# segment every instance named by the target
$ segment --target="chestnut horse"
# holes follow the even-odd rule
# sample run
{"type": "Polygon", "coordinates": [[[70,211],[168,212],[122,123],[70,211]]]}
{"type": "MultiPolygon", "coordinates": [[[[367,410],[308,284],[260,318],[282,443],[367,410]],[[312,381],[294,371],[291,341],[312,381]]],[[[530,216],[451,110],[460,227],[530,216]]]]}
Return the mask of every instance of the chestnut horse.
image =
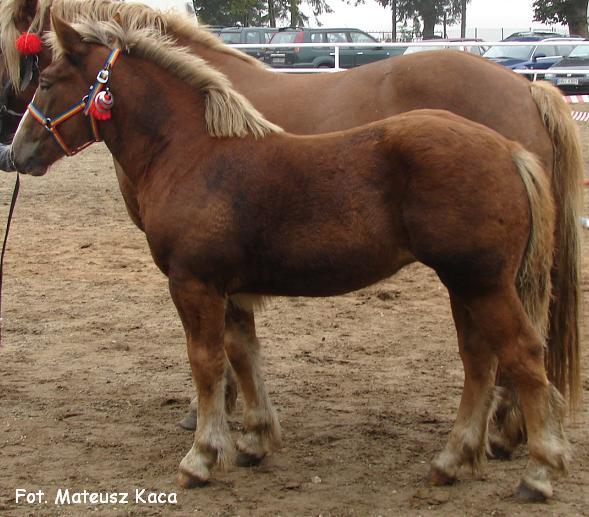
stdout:
{"type": "Polygon", "coordinates": [[[38,90],[13,140],[13,156],[18,171],[42,176],[53,162],[86,147],[100,135],[126,175],[155,264],[168,277],[170,292],[185,329],[189,360],[198,393],[198,422],[193,445],[180,464],[179,482],[187,487],[208,482],[215,463],[228,464],[233,450],[224,407],[226,361],[232,363],[245,399],[244,431],[236,446],[246,457],[264,455],[279,439],[279,427],[261,378],[238,342],[250,336],[248,325],[226,314],[262,296],[328,296],[349,292],[388,277],[415,260],[434,269],[449,293],[466,380],[457,419],[446,446],[433,462],[431,479],[437,485],[453,481],[462,465],[479,468],[484,458],[488,420],[494,405],[494,384],[498,365],[513,385],[522,404],[531,456],[519,487],[519,494],[532,500],[551,496],[550,470],[565,470],[569,451],[562,427],[564,400],[547,378],[544,363],[544,335],[548,321],[555,212],[548,175],[534,155],[490,129],[445,111],[423,110],[403,114],[355,129],[318,136],[293,136],[266,120],[214,67],[150,30],[119,27],[118,23],[87,21],[71,26],[54,15],[54,62],[42,72],[38,90]],[[111,120],[94,120],[94,100],[107,92],[116,99],[111,120]]]}
{"type": "MultiPolygon", "coordinates": [[[[171,36],[227,76],[236,90],[243,94],[267,119],[294,133],[314,134],[351,128],[396,114],[419,108],[445,109],[494,129],[537,155],[550,175],[552,193],[556,203],[555,256],[552,274],[551,319],[548,327],[546,364],[549,378],[561,392],[568,394],[573,409],[580,397],[579,314],[580,217],[583,170],[578,137],[568,108],[558,91],[544,83],[532,83],[500,66],[464,52],[450,51],[426,52],[392,58],[336,74],[316,74],[296,76],[271,72],[254,59],[230,47],[183,17],[161,13],[139,4],[114,2],[106,0],[4,0],[0,4],[0,42],[6,67],[15,84],[19,82],[22,58],[15,50],[14,42],[20,31],[29,30],[40,34],[49,29],[49,7],[62,18],[73,21],[80,15],[95,20],[117,19],[124,26],[145,25],[171,36]]],[[[523,433],[521,422],[513,413],[508,402],[512,397],[505,389],[505,399],[496,419],[504,435],[495,435],[491,444],[495,454],[509,456],[523,433]]],[[[119,183],[131,218],[141,228],[140,208],[126,173],[115,163],[119,183]]],[[[243,337],[244,356],[257,357],[254,317],[253,312],[241,309],[239,319],[249,331],[243,337]]],[[[46,48],[39,56],[39,67],[44,68],[51,60],[51,54],[46,48]]],[[[235,391],[228,393],[228,406],[232,406],[235,396],[235,391]]]]}

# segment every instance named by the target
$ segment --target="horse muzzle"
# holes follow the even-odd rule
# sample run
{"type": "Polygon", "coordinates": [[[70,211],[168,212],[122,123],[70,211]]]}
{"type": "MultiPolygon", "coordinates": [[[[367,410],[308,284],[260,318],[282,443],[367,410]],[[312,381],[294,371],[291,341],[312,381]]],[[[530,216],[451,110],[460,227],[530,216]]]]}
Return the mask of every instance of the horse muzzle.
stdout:
{"type": "Polygon", "coordinates": [[[20,143],[16,137],[11,146],[6,146],[0,147],[0,169],[6,164],[9,170],[15,170],[20,173],[27,174],[34,176],[42,176],[47,172],[48,166],[40,161],[40,153],[37,145],[33,143],[25,142],[20,143]]]}

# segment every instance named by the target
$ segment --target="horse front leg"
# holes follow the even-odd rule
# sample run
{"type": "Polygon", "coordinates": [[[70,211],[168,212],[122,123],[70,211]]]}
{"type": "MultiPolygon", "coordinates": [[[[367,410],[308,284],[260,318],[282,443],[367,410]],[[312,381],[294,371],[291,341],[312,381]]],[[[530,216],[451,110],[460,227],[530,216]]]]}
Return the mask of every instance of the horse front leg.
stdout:
{"type": "MultiPolygon", "coordinates": [[[[226,385],[225,394],[225,409],[228,415],[232,414],[236,407],[238,392],[238,387],[232,367],[227,367],[225,373],[225,381],[226,385]]],[[[198,393],[192,400],[186,413],[178,423],[178,426],[189,431],[195,431],[197,425],[198,393]]]]}
{"type": "Polygon", "coordinates": [[[274,409],[267,394],[260,365],[260,345],[256,335],[255,322],[253,311],[241,307],[230,299],[227,306],[226,315],[225,348],[229,360],[238,378],[245,402],[243,432],[237,443],[238,451],[237,462],[238,466],[250,466],[259,464],[268,453],[279,447],[281,435],[279,423],[274,409]]]}
{"type": "Polygon", "coordinates": [[[234,455],[234,447],[231,439],[225,411],[225,370],[227,361],[223,344],[226,298],[212,286],[193,279],[180,279],[170,277],[169,285],[171,294],[180,316],[186,333],[188,358],[198,393],[198,420],[193,446],[180,463],[178,481],[181,486],[188,488],[205,483],[209,480],[211,470],[217,462],[224,467],[232,462],[234,455]]]}

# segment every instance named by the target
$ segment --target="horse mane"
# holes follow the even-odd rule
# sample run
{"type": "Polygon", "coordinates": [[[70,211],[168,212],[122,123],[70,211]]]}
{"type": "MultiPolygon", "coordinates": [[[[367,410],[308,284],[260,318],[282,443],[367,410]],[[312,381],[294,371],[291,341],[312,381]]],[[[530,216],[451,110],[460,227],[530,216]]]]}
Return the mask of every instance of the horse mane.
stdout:
{"type": "MultiPolygon", "coordinates": [[[[205,95],[205,119],[209,134],[216,137],[244,136],[248,134],[259,137],[272,133],[282,132],[282,129],[264,118],[243,95],[234,90],[228,78],[201,58],[190,53],[188,48],[176,46],[176,41],[169,36],[163,35],[153,28],[135,27],[122,28],[117,22],[98,22],[94,20],[81,20],[73,26],[86,42],[98,44],[111,48],[120,48],[124,53],[150,61],[180,79],[190,86],[197,89],[205,95]]],[[[52,32],[46,37],[54,52],[53,59],[59,59],[64,54],[56,35],[52,32]]]]}
{"type": "MultiPolygon", "coordinates": [[[[151,28],[162,34],[173,34],[217,51],[225,53],[258,67],[265,67],[260,61],[224,43],[220,39],[199,26],[195,21],[172,11],[165,12],[150,8],[144,4],[119,0],[38,0],[38,7],[28,32],[41,33],[43,29],[50,10],[63,19],[71,23],[79,20],[108,21],[116,18],[123,28],[151,28]]],[[[20,34],[13,21],[17,18],[19,8],[17,0],[1,0],[0,5],[0,48],[3,54],[7,71],[13,85],[18,89],[20,81],[20,55],[13,44],[20,34]]]]}

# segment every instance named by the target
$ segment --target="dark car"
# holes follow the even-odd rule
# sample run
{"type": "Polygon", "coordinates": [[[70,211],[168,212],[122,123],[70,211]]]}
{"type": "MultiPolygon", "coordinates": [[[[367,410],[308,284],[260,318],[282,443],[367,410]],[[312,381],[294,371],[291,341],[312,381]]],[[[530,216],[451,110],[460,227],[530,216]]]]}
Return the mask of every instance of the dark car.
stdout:
{"type": "Polygon", "coordinates": [[[530,41],[529,45],[513,46],[499,44],[491,46],[482,56],[503,65],[512,69],[546,69],[570,54],[570,53],[582,39],[577,37],[571,38],[552,38],[530,41]],[[537,45],[540,41],[544,43],[550,43],[545,45],[537,45]]]}
{"type": "MultiPolygon", "coordinates": [[[[375,47],[343,47],[339,49],[340,59],[339,64],[341,68],[350,68],[386,58],[392,56],[402,54],[406,47],[385,48],[372,36],[358,29],[348,28],[285,28],[274,34],[270,42],[271,44],[306,43],[373,43],[375,47]]],[[[294,47],[292,48],[283,48],[267,49],[264,60],[269,65],[276,68],[333,68],[335,64],[335,53],[333,48],[325,47],[294,47]]]]}
{"type": "Polygon", "coordinates": [[[549,69],[543,78],[555,85],[564,92],[570,94],[585,94],[589,93],[589,73],[575,73],[575,70],[589,70],[589,45],[579,45],[565,58],[554,64],[552,68],[559,69],[566,69],[566,72],[557,72],[551,73],[549,69]]]}
{"type": "MultiPolygon", "coordinates": [[[[279,29],[268,27],[248,27],[236,26],[234,27],[228,27],[221,29],[218,35],[226,44],[267,44],[273,35],[279,29]]],[[[258,59],[262,59],[264,55],[264,48],[243,48],[242,51],[258,59]]]]}

